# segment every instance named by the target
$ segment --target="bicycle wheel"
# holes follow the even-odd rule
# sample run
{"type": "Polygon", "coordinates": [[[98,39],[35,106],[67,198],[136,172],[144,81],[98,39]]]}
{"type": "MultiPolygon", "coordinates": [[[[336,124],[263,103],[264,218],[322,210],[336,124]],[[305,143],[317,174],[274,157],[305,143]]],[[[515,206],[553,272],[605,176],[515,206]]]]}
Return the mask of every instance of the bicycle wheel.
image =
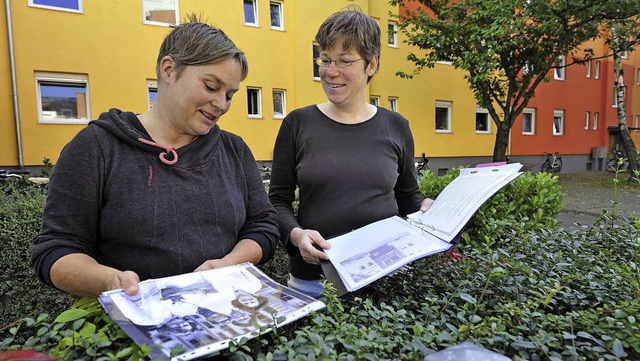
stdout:
{"type": "Polygon", "coordinates": [[[562,158],[558,157],[557,157],[551,170],[554,173],[559,173],[561,170],[563,166],[563,163],[562,158]]]}
{"type": "Polygon", "coordinates": [[[610,159],[606,164],[606,168],[607,172],[611,173],[615,173],[618,167],[617,160],[615,159],[610,159]]]}
{"type": "Polygon", "coordinates": [[[550,161],[548,159],[544,161],[541,167],[541,171],[544,172],[550,172],[548,171],[552,168],[551,165],[550,161]]]}

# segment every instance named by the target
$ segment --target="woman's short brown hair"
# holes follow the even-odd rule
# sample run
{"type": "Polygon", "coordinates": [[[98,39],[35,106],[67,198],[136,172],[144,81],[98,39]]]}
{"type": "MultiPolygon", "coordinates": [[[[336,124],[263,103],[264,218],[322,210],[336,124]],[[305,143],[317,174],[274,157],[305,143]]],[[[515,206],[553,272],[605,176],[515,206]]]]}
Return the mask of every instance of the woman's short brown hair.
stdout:
{"type": "Polygon", "coordinates": [[[248,73],[248,63],[244,53],[239,49],[235,45],[221,29],[211,26],[200,21],[196,15],[189,15],[186,22],[174,27],[172,31],[166,36],[160,48],[157,60],[156,71],[158,78],[160,77],[160,63],[163,58],[168,55],[173,59],[176,64],[176,71],[178,78],[185,67],[193,65],[199,65],[216,64],[231,59],[237,60],[242,69],[242,79],[244,80],[248,73]]]}
{"type": "Polygon", "coordinates": [[[316,35],[315,39],[320,50],[330,49],[335,46],[341,43],[344,51],[348,51],[355,49],[365,60],[365,68],[376,56],[378,59],[378,69],[381,47],[381,31],[379,25],[373,18],[361,11],[359,7],[355,6],[350,6],[342,10],[333,14],[326,19],[320,27],[316,35]]]}

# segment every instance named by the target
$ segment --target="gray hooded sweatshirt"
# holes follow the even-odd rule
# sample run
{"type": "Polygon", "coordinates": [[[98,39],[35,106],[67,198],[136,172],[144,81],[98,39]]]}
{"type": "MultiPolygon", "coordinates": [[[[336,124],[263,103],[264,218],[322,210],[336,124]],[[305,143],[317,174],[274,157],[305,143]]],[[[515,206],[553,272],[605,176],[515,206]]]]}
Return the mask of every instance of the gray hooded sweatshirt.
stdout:
{"type": "Polygon", "coordinates": [[[217,125],[207,134],[176,150],[154,143],[134,113],[112,109],[80,131],[62,151],[50,180],[41,233],[35,237],[31,256],[37,275],[43,283],[51,285],[50,270],[56,260],[70,253],[84,253],[94,258],[100,263],[121,270],[135,271],[141,280],[192,272],[206,260],[221,258],[228,254],[240,239],[252,239],[262,247],[264,263],[273,256],[278,238],[276,214],[268,199],[254,158],[249,148],[240,137],[220,129],[217,125]]]}

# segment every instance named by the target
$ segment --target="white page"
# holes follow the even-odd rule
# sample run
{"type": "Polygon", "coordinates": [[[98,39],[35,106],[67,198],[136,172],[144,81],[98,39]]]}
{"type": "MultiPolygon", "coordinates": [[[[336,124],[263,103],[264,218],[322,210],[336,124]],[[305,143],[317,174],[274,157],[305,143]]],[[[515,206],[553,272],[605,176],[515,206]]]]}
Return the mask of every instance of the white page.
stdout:
{"type": "Polygon", "coordinates": [[[460,175],[451,182],[438,196],[428,211],[423,213],[419,211],[408,216],[413,222],[424,225],[424,230],[448,242],[459,232],[482,204],[495,193],[522,173],[518,172],[522,165],[517,163],[499,166],[476,168],[460,168],[460,175]]]}
{"type": "Polygon", "coordinates": [[[449,249],[451,245],[444,242],[429,234],[422,232],[407,221],[397,216],[373,223],[341,236],[328,240],[332,247],[324,252],[326,252],[348,290],[352,292],[419,258],[449,249]]]}

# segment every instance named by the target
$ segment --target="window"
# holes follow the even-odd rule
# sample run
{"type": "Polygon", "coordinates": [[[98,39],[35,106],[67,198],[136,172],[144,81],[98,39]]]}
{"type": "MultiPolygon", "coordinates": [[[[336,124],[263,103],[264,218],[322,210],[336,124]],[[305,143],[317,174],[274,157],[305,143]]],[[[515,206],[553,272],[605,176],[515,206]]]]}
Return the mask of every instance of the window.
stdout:
{"type": "Polygon", "coordinates": [[[554,64],[554,79],[559,80],[565,80],[565,57],[560,55],[554,64]]]}
{"type": "Polygon", "coordinates": [[[319,56],[319,49],[317,44],[313,44],[312,49],[312,54],[313,74],[314,80],[320,80],[319,67],[319,66],[315,61],[319,56]]]}
{"type": "Polygon", "coordinates": [[[283,3],[278,1],[270,1],[270,15],[271,29],[278,30],[284,30],[283,9],[283,3]]]}
{"type": "Polygon", "coordinates": [[[370,96],[370,104],[377,106],[379,106],[379,96],[370,96]]]}
{"type": "Polygon", "coordinates": [[[482,107],[476,106],[476,118],[475,122],[476,124],[476,133],[490,133],[490,118],[489,113],[487,109],[482,107]]]}
{"type": "Polygon", "coordinates": [[[637,71],[637,83],[635,84],[640,85],[640,67],[637,71]]]}
{"type": "Polygon", "coordinates": [[[625,52],[622,52],[621,57],[620,55],[621,59],[626,59],[628,58],[628,54],[627,51],[623,51],[625,52]]]}
{"type": "Polygon", "coordinates": [[[249,118],[258,118],[262,117],[261,100],[261,90],[258,88],[251,88],[247,87],[247,98],[248,114],[249,118]]]}
{"type": "Polygon", "coordinates": [[[285,90],[277,89],[272,90],[273,104],[273,117],[279,119],[283,118],[286,114],[286,95],[285,90]]]}
{"type": "Polygon", "coordinates": [[[591,77],[591,65],[592,61],[590,60],[589,59],[586,63],[586,77],[589,78],[591,77]]]}
{"type": "Polygon", "coordinates": [[[258,16],[257,5],[256,0],[244,0],[244,24],[251,26],[258,26],[258,16]]]}
{"type": "Polygon", "coordinates": [[[451,113],[452,103],[444,101],[436,101],[435,116],[435,128],[436,132],[451,132],[451,113]]]}
{"type": "Polygon", "coordinates": [[[639,128],[640,124],[640,116],[638,115],[636,115],[635,118],[635,123],[634,127],[637,128],[639,128]]]}
{"type": "Polygon", "coordinates": [[[598,128],[599,114],[598,112],[594,112],[593,115],[593,130],[597,130],[598,128]]]}
{"type": "Polygon", "coordinates": [[[586,111],[585,114],[585,124],[584,129],[587,130],[589,129],[590,116],[590,112],[588,111],[586,111]]]}
{"type": "Polygon", "coordinates": [[[178,0],[143,0],[143,12],[144,16],[143,23],[147,24],[167,26],[168,25],[175,25],[179,23],[178,13],[179,15],[178,6],[178,0]]]}
{"type": "Polygon", "coordinates": [[[388,109],[392,111],[397,112],[398,100],[398,98],[396,97],[389,97],[388,100],[389,107],[388,109]]]}
{"type": "Polygon", "coordinates": [[[90,110],[88,94],[88,77],[85,75],[69,74],[47,73],[36,73],[36,83],[38,114],[38,121],[41,123],[87,123],[89,118],[90,110]]]}
{"type": "Polygon", "coordinates": [[[147,82],[148,102],[148,109],[154,108],[153,107],[157,94],[157,81],[153,80],[148,80],[147,82]]]}
{"type": "Polygon", "coordinates": [[[388,45],[392,47],[397,47],[397,25],[395,22],[389,21],[388,24],[388,45]]]}
{"type": "Polygon", "coordinates": [[[82,0],[29,0],[28,5],[34,7],[42,8],[46,9],[62,11],[81,13],[83,13],[82,0]]]}
{"type": "Polygon", "coordinates": [[[553,135],[563,135],[564,121],[564,111],[562,110],[554,110],[553,123],[553,135]]]}
{"type": "Polygon", "coordinates": [[[594,77],[595,79],[599,79],[600,75],[600,61],[595,61],[594,77]]]}
{"type": "Polygon", "coordinates": [[[525,135],[535,135],[535,109],[529,108],[525,108],[523,111],[523,123],[522,134],[525,135]]]}

